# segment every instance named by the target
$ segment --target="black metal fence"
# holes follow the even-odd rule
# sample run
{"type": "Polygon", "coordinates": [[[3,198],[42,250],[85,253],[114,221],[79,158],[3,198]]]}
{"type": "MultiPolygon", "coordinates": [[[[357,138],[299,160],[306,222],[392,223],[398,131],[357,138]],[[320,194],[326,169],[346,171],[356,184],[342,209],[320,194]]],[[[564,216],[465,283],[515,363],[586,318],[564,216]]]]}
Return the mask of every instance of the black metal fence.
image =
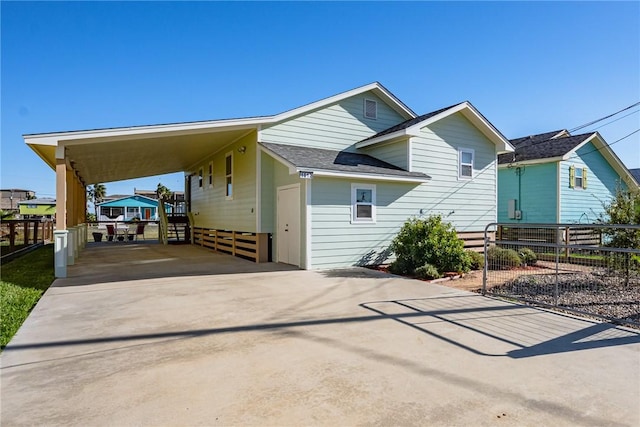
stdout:
{"type": "Polygon", "coordinates": [[[506,224],[492,223],[485,228],[485,266],[483,274],[483,293],[589,315],[620,323],[640,326],[640,225],[522,224],[506,224]]]}

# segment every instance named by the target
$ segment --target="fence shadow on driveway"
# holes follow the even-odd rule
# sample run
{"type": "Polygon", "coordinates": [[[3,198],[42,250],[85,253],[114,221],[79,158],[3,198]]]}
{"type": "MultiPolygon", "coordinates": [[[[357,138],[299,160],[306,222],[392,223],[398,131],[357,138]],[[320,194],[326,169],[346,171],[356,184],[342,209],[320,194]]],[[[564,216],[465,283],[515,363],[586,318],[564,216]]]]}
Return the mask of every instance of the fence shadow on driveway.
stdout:
{"type": "Polygon", "coordinates": [[[413,299],[371,302],[361,304],[362,307],[453,345],[482,356],[522,358],[584,350],[588,349],[640,343],[640,332],[610,324],[583,319],[541,309],[503,301],[478,295],[455,295],[413,299]],[[461,334],[460,329],[474,332],[461,334]]]}

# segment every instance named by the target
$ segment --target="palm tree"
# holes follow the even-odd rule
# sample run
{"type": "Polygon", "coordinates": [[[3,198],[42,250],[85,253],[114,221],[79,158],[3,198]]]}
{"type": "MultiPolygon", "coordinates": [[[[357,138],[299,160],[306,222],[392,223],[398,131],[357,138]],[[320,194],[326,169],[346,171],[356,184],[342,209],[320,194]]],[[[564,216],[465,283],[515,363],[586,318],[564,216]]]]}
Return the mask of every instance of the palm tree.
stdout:
{"type": "Polygon", "coordinates": [[[170,189],[165,186],[161,183],[158,183],[156,194],[158,198],[158,199],[167,200],[169,199],[172,193],[170,189]]]}
{"type": "Polygon", "coordinates": [[[99,218],[98,213],[98,209],[97,205],[103,201],[106,196],[106,186],[102,184],[95,184],[87,188],[87,199],[93,203],[94,205],[96,220],[100,219],[99,218]]]}

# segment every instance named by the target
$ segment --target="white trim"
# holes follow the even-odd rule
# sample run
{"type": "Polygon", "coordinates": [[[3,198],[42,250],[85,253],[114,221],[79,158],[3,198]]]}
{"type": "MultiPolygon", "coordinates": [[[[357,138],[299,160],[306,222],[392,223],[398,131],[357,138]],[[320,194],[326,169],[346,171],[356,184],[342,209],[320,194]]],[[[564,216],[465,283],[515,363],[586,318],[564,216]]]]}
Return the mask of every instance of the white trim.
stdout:
{"type": "Polygon", "coordinates": [[[204,188],[204,166],[200,166],[198,169],[198,188],[201,190],[205,189],[204,188]]]}
{"type": "MultiPolygon", "coordinates": [[[[276,187],[276,214],[274,219],[276,224],[275,227],[275,236],[276,234],[275,246],[273,256],[276,262],[280,262],[278,255],[278,246],[277,248],[279,238],[278,233],[278,195],[279,191],[294,188],[298,188],[298,202],[301,203],[300,196],[300,183],[296,183],[294,184],[289,184],[281,186],[276,187]]],[[[299,235],[299,240],[298,245],[301,246],[301,235],[299,235]]],[[[301,251],[299,246],[299,254],[302,255],[301,251]]],[[[297,266],[300,267],[300,258],[297,266]]],[[[300,218],[297,219],[300,221],[300,218]]]]}
{"type": "MultiPolygon", "coordinates": [[[[255,206],[256,224],[256,233],[261,233],[261,204],[262,200],[261,193],[262,186],[261,167],[261,158],[262,152],[259,148],[256,152],[256,202],[255,206]]],[[[259,143],[255,145],[259,147],[259,143]]]]}
{"type": "MultiPolygon", "coordinates": [[[[206,132],[213,129],[226,130],[232,130],[246,128],[258,128],[259,125],[276,123],[343,100],[366,92],[372,91],[386,102],[401,115],[407,118],[417,117],[415,113],[378,82],[369,84],[280,113],[276,115],[259,117],[252,117],[237,119],[228,119],[192,122],[110,128],[34,134],[23,134],[26,144],[49,145],[58,145],[58,141],[67,140],[122,136],[138,136],[147,134],[162,133],[165,137],[167,132],[172,132],[185,134],[206,132]]],[[[151,135],[148,137],[156,137],[159,135],[151,135]]]]}
{"type": "MultiPolygon", "coordinates": [[[[458,180],[473,180],[475,176],[474,172],[475,166],[475,150],[473,149],[462,147],[458,147],[458,180]],[[463,164],[462,159],[464,153],[471,154],[471,164],[470,162],[471,170],[471,176],[467,176],[462,174],[462,168],[463,164]]],[[[464,163],[464,166],[469,166],[469,163],[464,163]]]]}
{"type": "Polygon", "coordinates": [[[388,140],[404,136],[418,136],[422,128],[451,115],[460,112],[482,133],[492,142],[495,144],[499,152],[511,152],[515,150],[510,144],[509,140],[475,109],[471,103],[465,101],[440,113],[425,119],[413,125],[395,132],[356,143],[356,148],[362,148],[388,140]]]}
{"type": "Polygon", "coordinates": [[[561,197],[562,187],[563,187],[561,183],[562,174],[561,173],[562,167],[560,161],[555,164],[557,165],[557,169],[556,173],[557,177],[557,196],[556,217],[556,221],[557,223],[561,223],[561,197]]]}
{"type": "Polygon", "coordinates": [[[312,189],[312,180],[305,180],[305,196],[306,200],[305,211],[305,270],[312,270],[312,199],[311,195],[312,189]]]}
{"type": "Polygon", "coordinates": [[[387,175],[385,176],[373,174],[354,173],[344,172],[337,172],[331,171],[302,169],[302,168],[293,173],[301,171],[309,172],[313,172],[314,176],[325,177],[345,178],[352,179],[357,179],[381,181],[397,182],[420,183],[424,183],[430,181],[431,178],[413,177],[404,177],[400,176],[396,177],[387,175]]]}
{"type": "Polygon", "coordinates": [[[376,224],[376,213],[377,209],[376,204],[377,204],[376,199],[377,195],[376,184],[360,183],[351,183],[351,217],[350,224],[376,224]],[[357,193],[356,195],[358,189],[371,190],[371,198],[370,205],[372,209],[371,214],[371,219],[361,219],[357,218],[357,193]]]}
{"type": "Polygon", "coordinates": [[[225,200],[233,200],[235,190],[234,187],[234,155],[233,150],[229,152],[225,153],[224,164],[225,177],[224,184],[224,188],[225,200]],[[231,173],[227,175],[227,157],[231,157],[230,167],[231,173]],[[227,194],[229,189],[227,180],[229,176],[231,179],[231,195],[227,194]]]}
{"type": "Polygon", "coordinates": [[[412,172],[413,172],[413,146],[414,142],[412,137],[407,140],[407,171],[412,172]]]}
{"type": "Polygon", "coordinates": [[[592,135],[587,138],[564,155],[562,156],[562,160],[567,161],[569,160],[573,157],[574,153],[577,157],[578,156],[576,152],[585,145],[593,140],[597,134],[595,131],[592,135]]]}
{"type": "Polygon", "coordinates": [[[511,163],[507,163],[499,164],[498,167],[502,169],[507,168],[516,167],[522,165],[528,165],[539,164],[562,161],[562,157],[551,157],[553,158],[537,159],[527,160],[523,161],[519,161],[511,163]]]}

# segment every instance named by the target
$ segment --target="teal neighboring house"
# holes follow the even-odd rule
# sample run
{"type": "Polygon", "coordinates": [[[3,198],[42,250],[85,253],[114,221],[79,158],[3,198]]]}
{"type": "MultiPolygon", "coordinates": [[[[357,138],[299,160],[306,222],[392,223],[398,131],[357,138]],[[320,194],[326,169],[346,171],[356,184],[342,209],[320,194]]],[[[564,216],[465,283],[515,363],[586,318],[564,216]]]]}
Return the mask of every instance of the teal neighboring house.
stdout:
{"type": "Polygon", "coordinates": [[[136,219],[146,221],[158,221],[158,200],[139,195],[121,197],[101,203],[97,204],[99,215],[98,221],[130,221],[136,219]]]}
{"type": "Polygon", "coordinates": [[[637,181],[598,132],[571,135],[566,129],[510,140],[515,152],[498,155],[498,221],[504,223],[593,223],[603,211],[603,205],[609,202],[618,188],[623,190],[639,186],[637,181]]]}

